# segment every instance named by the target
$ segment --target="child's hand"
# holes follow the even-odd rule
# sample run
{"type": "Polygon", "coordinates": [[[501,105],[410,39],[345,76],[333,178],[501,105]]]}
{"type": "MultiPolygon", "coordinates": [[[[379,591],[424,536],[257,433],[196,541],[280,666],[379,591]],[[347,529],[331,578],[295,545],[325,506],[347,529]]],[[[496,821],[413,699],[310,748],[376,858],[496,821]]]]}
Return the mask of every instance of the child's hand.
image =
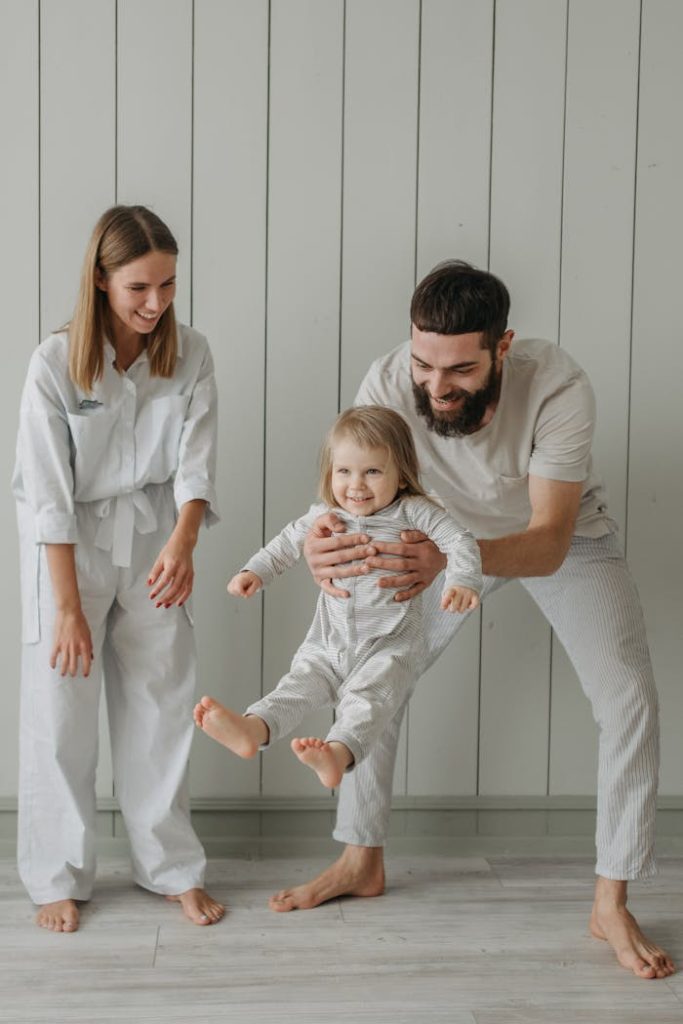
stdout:
{"type": "Polygon", "coordinates": [[[476,592],[466,587],[453,587],[444,591],[441,602],[442,609],[454,613],[461,613],[476,609],[479,605],[479,597],[476,592]]]}
{"type": "Polygon", "coordinates": [[[230,581],[227,586],[227,590],[231,595],[246,598],[253,596],[263,585],[262,580],[258,575],[250,571],[245,570],[235,575],[230,581]]]}

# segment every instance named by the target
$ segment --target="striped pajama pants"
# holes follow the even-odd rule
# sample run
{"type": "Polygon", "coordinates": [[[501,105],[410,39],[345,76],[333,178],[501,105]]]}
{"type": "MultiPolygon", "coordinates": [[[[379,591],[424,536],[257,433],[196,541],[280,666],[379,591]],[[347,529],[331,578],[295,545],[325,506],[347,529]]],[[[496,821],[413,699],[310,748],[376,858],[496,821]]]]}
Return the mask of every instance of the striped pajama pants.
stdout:
{"type": "MultiPolygon", "coordinates": [[[[659,752],[658,704],[639,596],[614,534],[595,539],[575,537],[562,567],[551,576],[520,579],[547,619],[573,663],[600,730],[596,838],[597,854],[596,873],[607,878],[623,880],[648,877],[655,873],[654,840],[659,752]]],[[[382,847],[387,833],[397,742],[409,694],[365,761],[342,782],[334,838],[350,845],[382,847]]],[[[441,654],[466,616],[444,616],[429,608],[428,599],[437,604],[441,592],[436,585],[425,592],[425,617],[430,665],[441,654]]],[[[506,583],[505,579],[486,577],[482,597],[506,583]]]]}

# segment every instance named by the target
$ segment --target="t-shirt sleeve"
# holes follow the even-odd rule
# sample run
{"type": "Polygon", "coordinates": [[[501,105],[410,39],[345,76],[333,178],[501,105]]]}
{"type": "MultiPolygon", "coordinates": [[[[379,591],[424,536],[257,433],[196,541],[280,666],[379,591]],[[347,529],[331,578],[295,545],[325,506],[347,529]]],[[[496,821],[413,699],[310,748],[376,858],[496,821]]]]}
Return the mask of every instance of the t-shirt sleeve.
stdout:
{"type": "Polygon", "coordinates": [[[577,372],[561,387],[546,398],[539,412],[528,470],[530,475],[570,482],[582,482],[588,477],[592,442],[595,424],[595,397],[590,383],[584,372],[577,372]]]}

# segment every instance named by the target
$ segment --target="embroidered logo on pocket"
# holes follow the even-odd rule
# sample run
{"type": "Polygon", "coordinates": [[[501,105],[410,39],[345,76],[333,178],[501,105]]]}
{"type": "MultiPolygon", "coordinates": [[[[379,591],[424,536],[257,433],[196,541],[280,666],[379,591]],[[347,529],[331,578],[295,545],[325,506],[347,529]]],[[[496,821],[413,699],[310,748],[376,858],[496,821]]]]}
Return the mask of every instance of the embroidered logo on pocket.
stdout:
{"type": "Polygon", "coordinates": [[[81,410],[87,410],[102,407],[103,403],[97,400],[86,399],[82,399],[79,403],[78,408],[81,410]]]}

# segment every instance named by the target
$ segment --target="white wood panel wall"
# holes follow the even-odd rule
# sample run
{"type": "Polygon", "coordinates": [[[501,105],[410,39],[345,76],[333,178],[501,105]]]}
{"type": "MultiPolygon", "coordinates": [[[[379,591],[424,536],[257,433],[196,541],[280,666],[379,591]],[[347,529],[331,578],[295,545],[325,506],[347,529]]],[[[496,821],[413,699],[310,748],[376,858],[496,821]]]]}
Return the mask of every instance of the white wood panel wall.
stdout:
{"type": "MultiPolygon", "coordinates": [[[[211,338],[221,399],[219,485],[224,521],[201,540],[195,606],[203,689],[241,708],[275,683],[305,632],[317,594],[302,568],[250,603],[227,598],[224,583],[250,553],[314,500],[319,441],[339,408],[350,404],[369,361],[407,337],[409,300],[415,281],[442,257],[461,256],[502,275],[513,293],[511,324],[519,335],[547,337],[569,350],[589,371],[599,400],[596,452],[642,593],[663,707],[663,793],[683,792],[680,578],[683,568],[678,526],[683,498],[681,447],[680,240],[683,230],[678,174],[683,158],[678,122],[683,83],[679,54],[683,9],[672,0],[0,0],[0,214],[4,244],[0,256],[0,295],[10,352],[2,375],[5,481],[11,474],[19,392],[31,348],[70,315],[86,236],[99,213],[114,201],[147,203],[169,222],[181,245],[177,311],[211,338]]],[[[404,728],[395,791],[412,796],[583,794],[594,792],[596,730],[569,661],[523,589],[513,582],[491,598],[420,686],[404,728]]],[[[316,796],[322,793],[283,744],[259,762],[242,763],[198,735],[193,754],[193,792],[203,797],[316,796]]],[[[14,511],[7,487],[0,502],[6,545],[2,626],[7,675],[0,755],[0,797],[15,794],[19,654],[14,511]]],[[[105,748],[98,789],[111,792],[111,773],[105,748]]],[[[323,730],[331,714],[316,715],[304,729],[323,730]]]]}

